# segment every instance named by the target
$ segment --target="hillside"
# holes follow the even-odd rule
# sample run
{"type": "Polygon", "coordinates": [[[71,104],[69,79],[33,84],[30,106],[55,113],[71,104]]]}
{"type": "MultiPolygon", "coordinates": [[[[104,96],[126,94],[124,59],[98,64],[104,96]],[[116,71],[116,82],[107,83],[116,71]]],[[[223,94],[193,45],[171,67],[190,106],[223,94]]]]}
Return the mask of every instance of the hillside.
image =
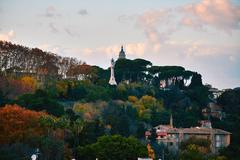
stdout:
{"type": "MultiPolygon", "coordinates": [[[[111,70],[89,65],[80,60],[70,57],[62,57],[56,54],[45,52],[37,48],[32,49],[7,42],[0,41],[0,113],[7,116],[0,117],[0,129],[5,129],[0,134],[0,143],[4,146],[0,148],[0,156],[14,159],[19,156],[28,156],[35,148],[39,148],[43,159],[52,159],[54,155],[67,158],[75,156],[79,159],[91,159],[96,155],[105,159],[105,154],[112,154],[101,150],[101,146],[106,144],[109,148],[118,144],[108,144],[108,142],[120,140],[123,144],[137,146],[135,151],[124,150],[123,155],[132,159],[141,156],[147,156],[147,151],[145,139],[145,131],[160,124],[168,124],[172,114],[174,127],[183,128],[199,126],[199,120],[212,120],[212,125],[217,128],[227,129],[227,131],[232,132],[233,143],[219,154],[232,160],[239,155],[239,142],[239,127],[233,128],[239,120],[239,89],[225,91],[220,97],[214,99],[211,90],[211,85],[202,85],[202,77],[200,73],[188,70],[180,66],[155,66],[149,61],[142,59],[121,59],[116,61],[115,71],[117,86],[110,86],[108,82],[111,70]],[[209,102],[216,103],[227,116],[221,119],[211,116],[204,116],[201,111],[208,107],[209,102]],[[19,120],[22,125],[18,130],[9,124],[4,124],[8,118],[7,114],[12,113],[11,109],[15,109],[16,117],[11,119],[14,125],[19,120]],[[35,118],[33,124],[27,119],[18,118],[30,114],[35,118]],[[26,130],[30,130],[34,133],[32,137],[26,130]],[[33,126],[37,125],[38,129],[33,126]]],[[[170,159],[174,157],[178,159],[181,154],[173,155],[166,153],[166,158],[170,159]]],[[[161,153],[155,153],[157,158],[161,153]]],[[[119,150],[112,150],[113,154],[119,150]]]]}

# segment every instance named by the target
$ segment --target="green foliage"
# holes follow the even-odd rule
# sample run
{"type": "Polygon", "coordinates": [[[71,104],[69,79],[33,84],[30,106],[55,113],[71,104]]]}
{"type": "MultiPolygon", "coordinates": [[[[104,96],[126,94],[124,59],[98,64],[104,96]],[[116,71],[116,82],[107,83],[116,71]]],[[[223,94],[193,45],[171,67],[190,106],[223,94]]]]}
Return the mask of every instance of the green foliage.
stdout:
{"type": "MultiPolygon", "coordinates": [[[[136,118],[136,113],[134,116],[130,116],[128,115],[130,110],[127,109],[128,106],[120,105],[116,103],[109,103],[109,105],[103,110],[102,115],[104,123],[110,127],[110,134],[119,134],[125,136],[129,136],[130,134],[130,124],[132,120],[136,118]]],[[[132,115],[132,114],[133,113],[129,114],[132,115]]]]}
{"type": "Polygon", "coordinates": [[[59,160],[63,159],[64,155],[64,141],[55,139],[56,138],[50,137],[44,137],[46,136],[39,138],[38,140],[40,152],[40,159],[44,159],[49,160],[54,159],[59,160]]]}
{"type": "Polygon", "coordinates": [[[116,61],[115,68],[115,74],[117,82],[120,82],[124,80],[129,80],[130,82],[143,81],[145,76],[146,76],[147,67],[152,65],[151,62],[143,59],[137,59],[133,60],[125,59],[120,59],[116,61]]]}
{"type": "Polygon", "coordinates": [[[34,149],[28,145],[27,144],[19,143],[14,143],[16,144],[6,145],[1,145],[0,148],[0,159],[3,160],[15,160],[19,159],[24,160],[29,160],[31,156],[34,152],[34,149]]]}
{"type": "Polygon", "coordinates": [[[191,88],[198,87],[202,86],[202,78],[201,74],[199,74],[196,72],[195,72],[192,77],[190,86],[189,87],[191,88]]]}
{"type": "Polygon", "coordinates": [[[221,155],[225,156],[230,159],[235,160],[237,160],[240,155],[240,149],[239,145],[240,139],[240,122],[239,124],[240,118],[240,90],[239,88],[235,88],[237,89],[229,90],[225,91],[217,100],[218,104],[222,106],[223,106],[223,113],[224,111],[226,115],[224,119],[221,121],[217,119],[213,119],[212,117],[213,125],[213,127],[224,129],[232,133],[231,138],[231,142],[230,146],[227,147],[220,151],[221,155]]]}
{"type": "Polygon", "coordinates": [[[33,94],[26,94],[19,96],[17,100],[16,99],[16,103],[29,109],[35,110],[38,111],[46,111],[50,114],[57,116],[60,116],[64,114],[64,110],[63,106],[58,103],[59,102],[54,99],[50,98],[50,97],[45,91],[41,90],[35,90],[37,91],[33,94]]]}
{"type": "Polygon", "coordinates": [[[188,89],[186,93],[192,100],[196,102],[202,106],[206,106],[209,101],[209,99],[208,95],[210,94],[207,87],[203,86],[196,86],[194,87],[190,87],[190,89],[188,89]]]}
{"type": "Polygon", "coordinates": [[[182,142],[180,148],[181,148],[180,159],[181,160],[186,160],[184,159],[193,160],[205,160],[208,153],[210,153],[210,141],[209,141],[205,139],[198,139],[194,137],[192,137],[186,141],[182,142]]]}
{"type": "MultiPolygon", "coordinates": [[[[48,74],[60,69],[55,67],[54,56],[49,55],[51,60],[50,65],[45,64],[39,68],[47,72],[41,86],[42,90],[37,90],[32,94],[22,94],[16,100],[5,97],[12,89],[0,80],[0,105],[14,101],[16,103],[26,108],[38,111],[45,111],[58,117],[48,116],[44,116],[40,118],[41,130],[42,128],[45,136],[37,137],[35,141],[27,137],[30,141],[22,145],[23,151],[17,147],[7,146],[5,151],[4,147],[0,147],[0,156],[8,155],[5,159],[16,159],[15,156],[28,154],[28,144],[30,151],[32,146],[39,147],[42,155],[41,159],[53,159],[52,155],[56,155],[57,159],[62,159],[64,153],[68,151],[70,154],[77,155],[79,159],[94,159],[97,157],[100,159],[136,159],[136,157],[146,157],[146,148],[136,138],[123,138],[125,137],[134,136],[140,139],[144,139],[144,134],[147,129],[160,124],[169,124],[170,115],[173,115],[174,127],[189,127],[196,126],[202,118],[201,111],[209,102],[209,95],[208,88],[202,85],[202,78],[200,74],[195,72],[189,71],[180,66],[152,66],[152,63],[143,59],[137,59],[133,60],[125,59],[117,60],[115,67],[115,75],[118,82],[118,86],[110,86],[108,82],[110,74],[110,69],[103,69],[97,66],[90,66],[86,64],[82,64],[73,59],[63,59],[65,64],[58,65],[61,70],[61,75],[68,74],[67,79],[57,79],[57,75],[51,76],[48,74]],[[161,79],[167,82],[165,89],[159,88],[161,79]],[[183,83],[187,80],[192,81],[188,87],[183,83]],[[118,134],[122,136],[102,136],[105,135],[114,135],[118,134]],[[175,81],[170,86],[167,81],[175,81]],[[66,112],[60,102],[65,106],[66,112]],[[13,150],[13,156],[9,155],[13,150]],[[71,148],[65,149],[67,145],[71,148]]],[[[220,152],[222,156],[205,156],[209,151],[209,143],[202,140],[191,139],[183,143],[181,147],[180,159],[213,159],[222,160],[226,157],[232,159],[240,156],[239,144],[240,136],[239,124],[240,104],[240,93],[239,89],[226,91],[217,101],[223,108],[226,115],[222,120],[212,118],[213,128],[221,128],[232,133],[232,140],[231,145],[220,152]]],[[[34,49],[34,53],[44,54],[40,50],[34,49]]],[[[13,72],[14,67],[8,69],[9,74],[13,72]]],[[[152,134],[151,140],[155,141],[156,135],[152,134]]],[[[28,92],[23,92],[19,89],[16,93],[30,93],[28,92]]],[[[160,150],[154,153],[159,154],[160,150]]]]}
{"type": "Polygon", "coordinates": [[[203,160],[205,159],[203,154],[199,152],[196,145],[194,144],[189,144],[187,147],[187,149],[181,152],[180,156],[180,160],[203,160]]]}
{"type": "Polygon", "coordinates": [[[210,151],[210,141],[209,141],[205,139],[201,139],[194,137],[189,138],[187,141],[182,142],[180,147],[182,150],[189,149],[188,146],[193,144],[197,146],[197,147],[200,146],[198,147],[203,147],[207,149],[207,151],[210,151]]]}
{"type": "Polygon", "coordinates": [[[113,135],[115,136],[103,136],[98,139],[96,143],[83,147],[79,147],[78,150],[78,159],[91,159],[95,158],[102,159],[111,159],[120,160],[125,159],[134,160],[138,158],[139,157],[147,157],[147,147],[139,142],[138,140],[132,137],[126,138],[122,137],[118,135],[113,135]]]}
{"type": "Polygon", "coordinates": [[[68,85],[66,98],[72,100],[84,100],[90,102],[96,101],[99,100],[109,100],[111,97],[111,90],[110,88],[97,85],[94,84],[89,81],[73,81],[68,84],[68,85]]]}

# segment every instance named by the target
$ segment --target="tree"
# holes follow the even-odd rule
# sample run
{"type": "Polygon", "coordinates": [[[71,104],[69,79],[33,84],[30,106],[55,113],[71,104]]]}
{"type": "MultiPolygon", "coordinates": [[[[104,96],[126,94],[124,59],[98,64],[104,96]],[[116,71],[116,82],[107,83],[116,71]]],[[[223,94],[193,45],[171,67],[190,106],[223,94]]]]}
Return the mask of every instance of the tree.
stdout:
{"type": "Polygon", "coordinates": [[[194,137],[190,137],[187,141],[182,142],[180,148],[181,148],[180,159],[183,160],[187,159],[190,160],[204,160],[211,151],[210,150],[210,146],[211,142],[209,140],[203,139],[199,139],[194,137]]]}
{"type": "Polygon", "coordinates": [[[202,78],[201,74],[199,74],[196,72],[195,72],[192,77],[190,87],[189,85],[190,88],[199,87],[200,85],[200,88],[203,84],[202,83],[202,78]]]}
{"type": "Polygon", "coordinates": [[[17,105],[6,105],[5,107],[1,108],[0,109],[0,131],[1,129],[0,136],[0,144],[7,144],[26,141],[28,138],[36,136],[40,136],[43,132],[42,128],[40,126],[40,122],[39,124],[40,117],[44,116],[48,115],[47,114],[43,112],[39,112],[28,110],[17,105]]]}
{"type": "Polygon", "coordinates": [[[46,111],[50,114],[54,115],[55,116],[60,116],[64,114],[64,107],[60,104],[54,99],[53,99],[43,90],[35,90],[37,91],[33,94],[26,94],[19,96],[16,102],[18,102],[16,103],[22,106],[25,106],[26,108],[38,111],[46,111]]]}
{"type": "Polygon", "coordinates": [[[27,144],[21,143],[13,143],[15,144],[0,145],[0,159],[3,160],[15,160],[20,159],[25,160],[29,160],[30,156],[31,158],[32,153],[34,153],[35,149],[31,146],[27,144]]]}
{"type": "Polygon", "coordinates": [[[100,114],[99,108],[98,110],[97,107],[96,107],[91,103],[75,103],[73,107],[73,111],[78,114],[82,115],[84,120],[87,121],[93,121],[94,119],[98,119],[97,118],[100,114]]]}
{"type": "Polygon", "coordinates": [[[232,133],[231,138],[231,142],[229,146],[220,151],[220,154],[227,157],[228,159],[237,160],[240,155],[240,149],[239,145],[240,137],[240,122],[239,124],[240,118],[240,91],[239,87],[234,89],[226,90],[217,100],[218,105],[222,106],[224,112],[226,116],[221,120],[216,119],[212,118],[213,123],[213,127],[220,128],[228,131],[232,133]]]}
{"type": "Polygon", "coordinates": [[[21,77],[21,80],[20,78],[23,88],[25,89],[25,93],[32,93],[36,90],[37,86],[37,82],[35,78],[28,76],[23,76],[25,77],[21,77]]]}
{"type": "Polygon", "coordinates": [[[130,132],[130,126],[131,120],[135,118],[136,117],[132,117],[128,116],[127,111],[127,106],[117,104],[117,103],[110,102],[107,107],[104,108],[102,112],[103,121],[105,124],[106,125],[110,126],[110,133],[114,135],[115,134],[119,134],[123,136],[129,136],[130,132]]]}
{"type": "Polygon", "coordinates": [[[142,59],[128,60],[130,59],[119,59],[116,61],[115,68],[115,74],[117,82],[120,82],[124,80],[127,80],[131,82],[135,82],[144,80],[144,78],[146,74],[147,68],[153,64],[149,61],[142,59]]]}
{"type": "Polygon", "coordinates": [[[136,138],[131,137],[127,138],[122,137],[118,135],[113,135],[115,136],[103,136],[98,139],[96,143],[83,147],[79,147],[78,150],[78,159],[89,159],[93,158],[104,159],[111,159],[120,160],[125,159],[134,160],[138,158],[139,157],[146,157],[148,156],[147,147],[139,142],[136,138]]]}

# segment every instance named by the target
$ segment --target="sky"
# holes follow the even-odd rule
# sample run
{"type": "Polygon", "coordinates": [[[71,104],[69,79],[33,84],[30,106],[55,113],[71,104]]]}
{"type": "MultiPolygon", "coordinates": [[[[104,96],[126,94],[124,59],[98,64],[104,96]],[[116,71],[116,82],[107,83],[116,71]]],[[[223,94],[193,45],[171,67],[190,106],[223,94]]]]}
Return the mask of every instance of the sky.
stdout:
{"type": "Polygon", "coordinates": [[[10,41],[14,43],[19,44],[33,48],[35,47],[64,56],[75,57],[91,65],[97,65],[105,68],[109,67],[111,58],[117,59],[122,44],[126,53],[127,58],[132,59],[141,58],[149,60],[155,65],[180,65],[184,67],[188,70],[196,71],[202,74],[203,82],[211,85],[220,89],[240,87],[240,0],[146,0],[41,0],[0,0],[0,40],[10,41]]]}

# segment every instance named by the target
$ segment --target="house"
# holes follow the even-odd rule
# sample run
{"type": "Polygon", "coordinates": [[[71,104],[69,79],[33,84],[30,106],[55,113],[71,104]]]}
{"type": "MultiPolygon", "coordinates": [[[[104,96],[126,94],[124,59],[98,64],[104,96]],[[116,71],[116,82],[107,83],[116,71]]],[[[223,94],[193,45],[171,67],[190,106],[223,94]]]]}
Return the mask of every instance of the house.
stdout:
{"type": "Polygon", "coordinates": [[[210,102],[207,107],[202,109],[202,113],[204,117],[208,117],[209,118],[210,116],[216,118],[220,119],[220,120],[225,117],[225,113],[223,111],[222,106],[220,106],[213,102],[210,102]]]}
{"type": "Polygon", "coordinates": [[[185,128],[176,128],[171,125],[159,125],[155,127],[151,130],[146,131],[145,134],[146,139],[149,140],[149,136],[150,137],[153,130],[156,131],[156,140],[159,144],[163,145],[173,152],[175,152],[176,153],[179,149],[181,142],[188,140],[191,137],[193,137],[210,140],[211,144],[210,148],[212,153],[218,153],[219,149],[226,147],[230,144],[230,139],[231,133],[220,129],[215,129],[211,127],[211,123],[208,121],[203,121],[201,127],[185,128]]]}

